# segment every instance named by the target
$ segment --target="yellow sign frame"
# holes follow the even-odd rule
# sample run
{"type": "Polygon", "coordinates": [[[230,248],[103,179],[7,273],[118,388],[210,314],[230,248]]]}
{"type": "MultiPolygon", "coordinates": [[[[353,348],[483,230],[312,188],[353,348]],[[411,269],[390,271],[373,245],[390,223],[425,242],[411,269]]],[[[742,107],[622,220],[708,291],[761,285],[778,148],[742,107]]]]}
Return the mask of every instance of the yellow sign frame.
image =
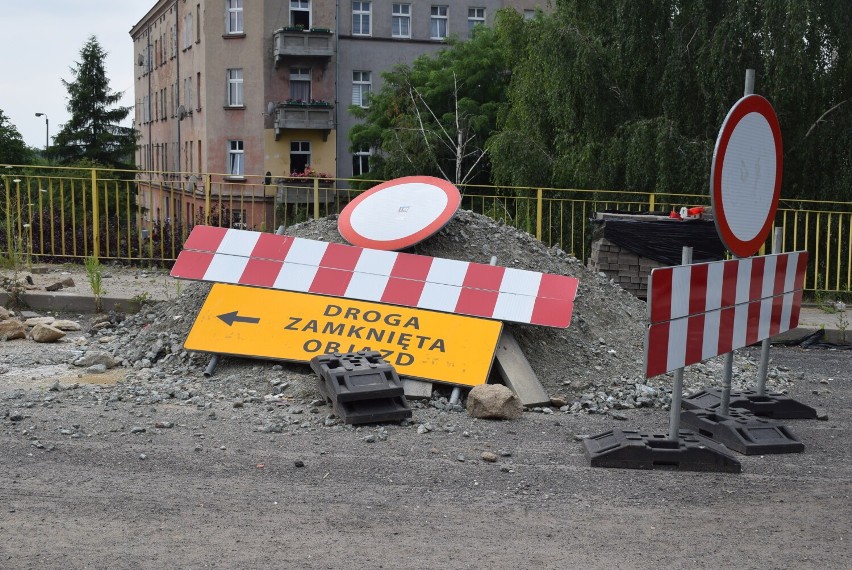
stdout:
{"type": "Polygon", "coordinates": [[[487,381],[502,328],[500,321],[334,297],[217,283],[213,285],[184,343],[187,350],[221,354],[306,362],[320,354],[334,352],[353,352],[366,349],[378,350],[401,376],[474,387],[487,381]]]}

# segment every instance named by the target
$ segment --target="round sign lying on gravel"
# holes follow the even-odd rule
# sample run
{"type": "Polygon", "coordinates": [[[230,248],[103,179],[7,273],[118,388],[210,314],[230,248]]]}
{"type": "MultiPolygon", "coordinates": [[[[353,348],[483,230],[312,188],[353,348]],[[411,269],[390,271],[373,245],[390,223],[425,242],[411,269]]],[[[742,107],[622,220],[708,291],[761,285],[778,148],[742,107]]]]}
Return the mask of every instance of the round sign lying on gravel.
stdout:
{"type": "Polygon", "coordinates": [[[739,100],[730,110],[723,124],[717,139],[711,170],[711,200],[716,227],[722,242],[737,257],[747,257],[757,252],[768,236],[775,217],[781,185],[783,159],[781,133],[777,117],[770,103],[763,96],[749,95],[739,100]]]}
{"type": "Polygon", "coordinates": [[[415,244],[429,237],[446,225],[458,209],[461,199],[458,189],[452,184],[444,180],[427,176],[410,176],[395,179],[378,185],[358,196],[343,209],[338,221],[338,231],[349,243],[361,247],[384,250],[399,250],[415,244]]]}

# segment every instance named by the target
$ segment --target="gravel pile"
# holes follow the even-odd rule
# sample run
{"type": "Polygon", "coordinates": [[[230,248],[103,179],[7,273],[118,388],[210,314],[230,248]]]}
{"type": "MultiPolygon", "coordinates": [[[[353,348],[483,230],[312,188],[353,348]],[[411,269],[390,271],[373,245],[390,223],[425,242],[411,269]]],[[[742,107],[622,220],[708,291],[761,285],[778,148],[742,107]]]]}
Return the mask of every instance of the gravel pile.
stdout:
{"type": "MultiPolygon", "coordinates": [[[[494,255],[499,265],[576,277],[580,282],[571,325],[565,330],[507,323],[555,406],[538,410],[551,411],[603,413],[633,407],[666,407],[670,400],[671,374],[647,380],[642,375],[645,304],[605,277],[586,268],[581,262],[556,246],[548,248],[529,234],[469,211],[459,211],[450,223],[436,235],[408,250],[412,253],[488,264],[494,255]]],[[[93,332],[92,345],[111,353],[121,364],[134,370],[119,389],[142,399],[175,398],[198,404],[211,399],[232,398],[240,403],[271,402],[303,405],[321,397],[315,387],[316,377],[307,365],[223,357],[214,375],[208,378],[201,375],[211,355],[186,352],[182,345],[211,285],[187,281],[174,301],[150,304],[139,313],[125,318],[114,314],[111,325],[93,332]]],[[[287,235],[346,244],[338,232],[336,216],[294,225],[287,230],[287,235]]],[[[688,368],[684,377],[687,391],[719,384],[723,359],[719,358],[688,368]]],[[[741,354],[735,359],[734,388],[747,388],[754,383],[758,362],[741,354]]],[[[782,391],[792,379],[789,371],[771,367],[769,386],[782,391]]],[[[449,388],[439,386],[430,405],[435,407],[462,410],[447,403],[449,388]]]]}

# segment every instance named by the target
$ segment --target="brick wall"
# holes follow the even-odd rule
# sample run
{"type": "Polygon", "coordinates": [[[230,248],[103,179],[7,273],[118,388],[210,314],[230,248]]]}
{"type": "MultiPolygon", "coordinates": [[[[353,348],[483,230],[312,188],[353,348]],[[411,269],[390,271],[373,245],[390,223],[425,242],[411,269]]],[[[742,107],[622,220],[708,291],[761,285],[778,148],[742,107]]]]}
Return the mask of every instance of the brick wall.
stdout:
{"type": "Polygon", "coordinates": [[[667,265],[645,257],[640,256],[625,249],[604,238],[600,238],[592,242],[591,254],[587,262],[588,267],[595,272],[602,272],[619,284],[623,288],[641,299],[645,299],[647,295],[647,285],[650,272],[654,268],[667,266],[667,265]]]}

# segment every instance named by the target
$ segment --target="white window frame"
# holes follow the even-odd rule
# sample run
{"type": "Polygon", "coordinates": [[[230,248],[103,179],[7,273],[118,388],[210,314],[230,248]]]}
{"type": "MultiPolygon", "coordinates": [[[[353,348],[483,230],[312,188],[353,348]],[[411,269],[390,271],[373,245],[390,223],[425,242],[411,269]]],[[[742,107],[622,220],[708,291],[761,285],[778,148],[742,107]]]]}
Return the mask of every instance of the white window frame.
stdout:
{"type": "Polygon", "coordinates": [[[230,68],[226,70],[227,84],[227,107],[244,107],[244,77],[242,68],[230,68]]]}
{"type": "Polygon", "coordinates": [[[352,36],[372,36],[372,1],[352,1],[352,36]],[[356,27],[356,20],[358,23],[356,27]]]}
{"type": "Polygon", "coordinates": [[[369,150],[360,150],[353,153],[353,176],[356,176],[360,174],[364,174],[369,172],[369,166],[370,158],[372,155],[372,151],[368,149],[369,150]],[[359,166],[358,170],[361,172],[356,172],[355,163],[357,159],[359,166]],[[366,170],[364,167],[364,162],[366,159],[366,170]]]}
{"type": "Polygon", "coordinates": [[[242,178],[245,174],[245,152],[243,140],[229,140],[227,150],[228,151],[226,169],[227,167],[227,176],[231,178],[242,178]]]}
{"type": "Polygon", "coordinates": [[[308,67],[291,67],[289,76],[290,86],[290,98],[296,100],[301,100],[306,103],[310,102],[312,95],[312,70],[308,67]],[[307,85],[307,97],[296,97],[293,90],[293,83],[298,82],[307,85]]]}
{"type": "Polygon", "coordinates": [[[430,38],[434,40],[443,40],[447,38],[449,33],[448,24],[449,19],[448,15],[449,7],[446,5],[431,5],[430,26],[430,38]]]}
{"type": "Polygon", "coordinates": [[[226,0],[226,34],[244,34],[243,0],[226,0]]]}
{"type": "Polygon", "coordinates": [[[397,38],[411,38],[411,4],[407,3],[392,3],[392,37],[397,38]]]}
{"type": "Polygon", "coordinates": [[[289,0],[290,9],[289,14],[290,25],[295,25],[296,23],[294,16],[294,12],[306,12],[308,24],[307,28],[309,29],[311,24],[311,9],[310,0],[289,0]]]}
{"type": "Polygon", "coordinates": [[[310,141],[291,141],[290,146],[290,172],[300,174],[301,172],[293,171],[292,158],[295,155],[307,155],[307,160],[305,164],[305,168],[311,166],[311,145],[310,141]]]}
{"type": "Polygon", "coordinates": [[[470,31],[477,25],[486,25],[486,9],[483,7],[469,7],[468,10],[468,31],[470,31]]]}
{"type": "Polygon", "coordinates": [[[365,108],[369,106],[369,98],[372,88],[371,76],[371,71],[364,71],[354,70],[352,77],[352,104],[365,108]]]}

